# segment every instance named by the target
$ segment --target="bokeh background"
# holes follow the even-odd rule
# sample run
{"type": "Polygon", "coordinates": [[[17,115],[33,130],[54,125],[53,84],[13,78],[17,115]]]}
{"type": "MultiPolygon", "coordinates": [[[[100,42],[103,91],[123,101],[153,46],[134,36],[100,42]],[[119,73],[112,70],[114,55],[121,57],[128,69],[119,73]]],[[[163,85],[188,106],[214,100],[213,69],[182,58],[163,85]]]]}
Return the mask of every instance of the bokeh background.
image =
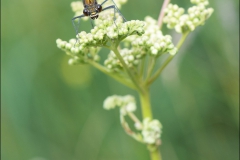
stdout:
{"type": "MultiPolygon", "coordinates": [[[[145,146],[140,144],[124,133],[120,125],[118,110],[106,111],[102,108],[103,100],[108,96],[115,94],[123,95],[132,94],[137,97],[136,93],[96,70],[88,66],[71,66],[67,65],[68,57],[56,47],[55,39],[59,38],[67,40],[73,37],[75,33],[71,21],[73,14],[70,7],[70,1],[62,0],[55,1],[51,0],[2,0],[1,9],[1,160],[148,160],[149,156],[145,146]]],[[[190,35],[179,53],[151,88],[151,98],[154,117],[160,120],[164,126],[163,130],[161,151],[164,160],[237,160],[239,156],[239,32],[239,0],[211,0],[209,5],[215,9],[214,13],[204,26],[200,27],[190,35]]],[[[157,19],[162,2],[161,0],[131,0],[120,9],[127,20],[136,19],[142,20],[145,16],[149,15],[157,19]]],[[[185,8],[190,6],[189,0],[171,1],[185,8]]],[[[180,36],[163,28],[165,34],[172,34],[175,40],[180,36]]],[[[86,29],[90,27],[90,21],[81,25],[86,29]]],[[[140,116],[140,112],[136,113],[140,116]]]]}

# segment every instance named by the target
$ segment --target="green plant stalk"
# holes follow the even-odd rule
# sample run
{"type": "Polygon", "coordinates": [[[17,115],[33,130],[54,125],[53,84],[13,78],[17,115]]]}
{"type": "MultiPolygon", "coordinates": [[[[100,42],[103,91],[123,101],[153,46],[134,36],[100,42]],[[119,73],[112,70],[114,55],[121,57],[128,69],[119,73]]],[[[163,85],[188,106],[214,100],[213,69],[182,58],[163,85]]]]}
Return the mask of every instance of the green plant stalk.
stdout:
{"type": "Polygon", "coordinates": [[[151,77],[156,61],[156,57],[149,57],[150,59],[149,63],[150,63],[148,66],[148,68],[146,80],[146,81],[151,77]]]}
{"type": "MultiPolygon", "coordinates": [[[[148,87],[145,87],[141,86],[139,82],[128,67],[124,61],[117,48],[118,47],[112,47],[111,49],[115,54],[118,58],[131,79],[133,83],[137,88],[137,90],[139,93],[141,103],[143,118],[148,118],[152,119],[152,113],[150,99],[150,95],[148,87]]],[[[150,150],[149,149],[150,153],[151,160],[161,160],[161,157],[160,152],[158,146],[154,151],[150,150]]]]}
{"type": "MultiPolygon", "coordinates": [[[[152,119],[153,118],[152,113],[151,106],[150,97],[150,93],[148,88],[146,87],[145,86],[144,92],[140,93],[139,93],[141,105],[142,113],[143,120],[144,118],[148,118],[152,119]]],[[[160,152],[159,147],[155,147],[157,148],[154,150],[149,150],[150,154],[151,160],[162,160],[161,157],[161,156],[160,152]]]]}
{"type": "Polygon", "coordinates": [[[150,90],[146,89],[143,91],[145,92],[139,93],[141,105],[142,113],[143,120],[144,118],[148,118],[152,119],[152,112],[151,108],[150,97],[149,91],[150,90]]]}
{"type": "MultiPolygon", "coordinates": [[[[152,76],[154,77],[149,78],[147,85],[141,86],[136,78],[132,72],[128,67],[124,61],[117,48],[118,47],[111,47],[111,49],[115,54],[118,58],[131,79],[133,83],[136,87],[140,97],[142,112],[143,118],[148,118],[152,119],[152,113],[150,100],[149,85],[156,80],[156,79],[173,58],[176,55],[170,55],[166,61],[164,62],[163,66],[159,68],[159,70],[152,76]]],[[[161,155],[159,149],[159,147],[158,147],[154,150],[149,150],[150,154],[151,160],[162,160],[161,155]]],[[[185,40],[189,33],[188,31],[187,33],[183,34],[183,35],[177,45],[177,47],[179,50],[185,40]]],[[[148,71],[148,75],[150,71],[151,73],[154,65],[152,65],[148,71]]],[[[147,77],[148,79],[148,76],[147,77]]]]}
{"type": "MultiPolygon", "coordinates": [[[[131,79],[133,83],[136,87],[140,97],[141,105],[143,120],[144,118],[148,118],[152,119],[153,118],[152,113],[150,99],[150,94],[148,86],[143,85],[145,86],[140,85],[140,81],[136,79],[136,77],[128,67],[123,59],[116,46],[114,46],[110,48],[115,54],[118,58],[131,79]]],[[[155,150],[149,150],[150,154],[151,160],[161,160],[161,155],[159,150],[159,146],[158,148],[157,146],[155,150]]],[[[151,66],[150,64],[150,68],[148,71],[148,72],[152,72],[154,65],[153,63],[151,66]]]]}
{"type": "Polygon", "coordinates": [[[136,78],[132,72],[128,67],[123,59],[116,46],[112,46],[114,47],[111,47],[111,49],[115,54],[118,58],[123,66],[124,69],[128,74],[133,83],[136,87],[139,92],[143,92],[143,91],[140,85],[139,84],[138,80],[136,78]]]}
{"type": "MultiPolygon", "coordinates": [[[[148,117],[152,119],[152,113],[151,109],[150,96],[148,88],[151,83],[158,77],[163,70],[169,63],[173,58],[176,55],[170,55],[168,58],[160,68],[153,76],[154,77],[150,78],[146,86],[145,87],[144,92],[140,93],[140,98],[142,110],[143,118],[147,118],[148,117]]],[[[159,147],[152,151],[150,150],[149,149],[151,160],[162,160],[161,155],[159,149],[159,147]]],[[[183,35],[177,45],[177,47],[179,50],[185,40],[189,32],[188,32],[184,34],[183,35]]],[[[150,71],[149,69],[148,74],[152,71],[152,66],[150,66],[150,71]]],[[[148,79],[150,77],[147,77],[147,81],[148,79]]]]}
{"type": "Polygon", "coordinates": [[[151,160],[162,160],[161,153],[160,155],[159,146],[157,149],[151,152],[150,150],[150,152],[151,160]]]}
{"type": "Polygon", "coordinates": [[[144,57],[143,58],[140,63],[139,71],[139,75],[140,81],[141,83],[144,79],[144,71],[145,67],[144,69],[145,66],[146,56],[144,57]]]}
{"type": "Polygon", "coordinates": [[[113,78],[119,82],[129,87],[130,88],[134,89],[135,91],[136,89],[136,88],[134,84],[130,81],[129,81],[125,78],[117,74],[112,73],[110,72],[104,67],[98,63],[97,63],[93,61],[89,61],[88,63],[95,67],[97,69],[109,76],[113,78]]]}
{"type": "MultiPolygon", "coordinates": [[[[167,59],[163,64],[149,80],[148,79],[147,86],[148,86],[154,82],[162,72],[169,63],[174,58],[176,54],[174,55],[170,55],[167,59]]],[[[177,45],[177,46],[178,51],[181,47],[183,43],[186,39],[189,33],[190,32],[187,32],[183,34],[177,45]]]]}

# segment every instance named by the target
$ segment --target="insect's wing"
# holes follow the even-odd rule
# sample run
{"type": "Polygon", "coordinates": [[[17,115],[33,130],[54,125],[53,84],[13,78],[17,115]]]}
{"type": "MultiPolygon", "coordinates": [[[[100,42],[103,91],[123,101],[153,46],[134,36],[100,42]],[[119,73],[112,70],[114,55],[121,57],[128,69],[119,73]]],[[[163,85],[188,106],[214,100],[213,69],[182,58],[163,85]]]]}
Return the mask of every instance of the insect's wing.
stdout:
{"type": "Polygon", "coordinates": [[[72,23],[74,27],[76,34],[76,36],[79,32],[80,22],[80,20],[84,17],[86,16],[82,14],[82,15],[74,17],[72,20],[72,23]]]}

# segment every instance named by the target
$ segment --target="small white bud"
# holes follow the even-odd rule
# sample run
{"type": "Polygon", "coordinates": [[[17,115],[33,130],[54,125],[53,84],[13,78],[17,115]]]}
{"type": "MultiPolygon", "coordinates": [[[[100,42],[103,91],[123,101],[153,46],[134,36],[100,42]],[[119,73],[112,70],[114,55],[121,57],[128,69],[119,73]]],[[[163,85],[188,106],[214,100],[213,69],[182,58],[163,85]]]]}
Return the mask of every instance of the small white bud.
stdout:
{"type": "Polygon", "coordinates": [[[71,52],[75,53],[75,54],[79,52],[79,49],[75,47],[72,47],[71,50],[71,52]]]}
{"type": "Polygon", "coordinates": [[[162,127],[161,123],[157,120],[150,120],[149,118],[145,118],[143,121],[143,127],[142,131],[143,139],[144,142],[150,144],[156,144],[158,141],[161,135],[162,130],[161,132],[162,127]]]}
{"type": "Polygon", "coordinates": [[[71,49],[72,45],[69,43],[66,44],[66,49],[71,49]]]}
{"type": "Polygon", "coordinates": [[[158,51],[157,49],[152,49],[151,52],[153,55],[157,55],[158,51]]]}
{"type": "Polygon", "coordinates": [[[104,100],[104,104],[103,105],[104,109],[108,110],[111,109],[115,108],[117,105],[116,100],[117,102],[118,96],[114,95],[109,97],[108,97],[104,100]]]}
{"type": "Polygon", "coordinates": [[[67,43],[66,41],[61,41],[60,43],[60,47],[62,48],[66,48],[65,47],[67,43]]]}
{"type": "Polygon", "coordinates": [[[134,125],[137,130],[142,130],[142,124],[137,122],[134,124],[134,125]]]}
{"type": "Polygon", "coordinates": [[[132,55],[128,56],[128,60],[131,61],[135,60],[134,59],[134,57],[135,56],[132,55]]]}
{"type": "Polygon", "coordinates": [[[61,39],[57,39],[56,42],[58,44],[59,44],[63,41],[61,39]]]}
{"type": "Polygon", "coordinates": [[[136,109],[136,104],[133,102],[128,103],[125,107],[126,111],[129,112],[134,112],[136,109]]]}

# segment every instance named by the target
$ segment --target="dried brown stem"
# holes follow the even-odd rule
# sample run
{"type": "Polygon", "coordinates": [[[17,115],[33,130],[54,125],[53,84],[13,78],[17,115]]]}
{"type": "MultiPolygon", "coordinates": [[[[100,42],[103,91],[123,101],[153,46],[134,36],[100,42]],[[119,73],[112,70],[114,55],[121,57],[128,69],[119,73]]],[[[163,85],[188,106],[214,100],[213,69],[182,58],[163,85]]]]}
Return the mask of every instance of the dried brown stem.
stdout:
{"type": "Polygon", "coordinates": [[[164,11],[167,6],[170,2],[170,0],[164,0],[164,2],[162,6],[161,10],[159,14],[158,23],[159,28],[160,28],[161,30],[163,21],[164,15],[164,11]]]}

